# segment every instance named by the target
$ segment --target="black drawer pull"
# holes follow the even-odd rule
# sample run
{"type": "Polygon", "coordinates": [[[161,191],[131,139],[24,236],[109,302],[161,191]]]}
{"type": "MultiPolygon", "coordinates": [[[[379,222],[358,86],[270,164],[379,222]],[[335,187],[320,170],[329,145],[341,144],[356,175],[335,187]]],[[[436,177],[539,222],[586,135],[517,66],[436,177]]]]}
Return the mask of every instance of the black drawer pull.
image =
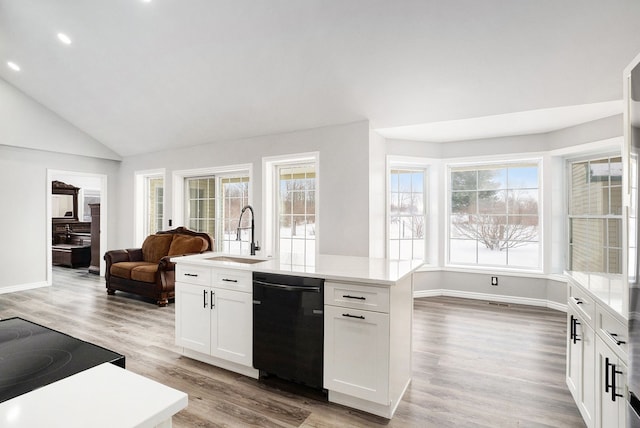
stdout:
{"type": "Polygon", "coordinates": [[[578,306],[579,305],[584,303],[580,298],[574,297],[575,302],[578,306]]]}
{"type": "Polygon", "coordinates": [[[617,337],[618,335],[614,333],[607,332],[612,338],[616,343],[617,345],[626,344],[626,341],[619,340],[617,337]]]}
{"type": "Polygon", "coordinates": [[[366,298],[361,296],[356,296],[346,295],[341,296],[344,298],[355,299],[362,300],[366,300],[366,298]]]}
{"type": "Polygon", "coordinates": [[[347,314],[342,314],[343,317],[347,317],[360,319],[364,320],[366,318],[363,316],[359,316],[353,315],[346,313],[347,314]]]}
{"type": "Polygon", "coordinates": [[[231,282],[236,283],[239,281],[234,279],[223,278],[222,281],[227,282],[231,282]]]}
{"type": "Polygon", "coordinates": [[[184,273],[184,276],[193,277],[198,277],[198,274],[184,273]]]}
{"type": "Polygon", "coordinates": [[[206,308],[207,306],[207,290],[203,290],[203,307],[206,308]]]}

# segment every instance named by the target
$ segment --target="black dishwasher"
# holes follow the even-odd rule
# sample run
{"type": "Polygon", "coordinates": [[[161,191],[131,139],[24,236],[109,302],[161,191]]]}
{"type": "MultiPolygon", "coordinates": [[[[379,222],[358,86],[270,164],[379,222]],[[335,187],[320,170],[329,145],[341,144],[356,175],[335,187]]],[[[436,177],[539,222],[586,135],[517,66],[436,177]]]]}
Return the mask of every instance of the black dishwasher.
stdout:
{"type": "Polygon", "coordinates": [[[323,377],[324,279],[255,272],[253,276],[253,366],[260,371],[260,376],[273,375],[279,378],[317,388],[322,388],[323,377]]]}

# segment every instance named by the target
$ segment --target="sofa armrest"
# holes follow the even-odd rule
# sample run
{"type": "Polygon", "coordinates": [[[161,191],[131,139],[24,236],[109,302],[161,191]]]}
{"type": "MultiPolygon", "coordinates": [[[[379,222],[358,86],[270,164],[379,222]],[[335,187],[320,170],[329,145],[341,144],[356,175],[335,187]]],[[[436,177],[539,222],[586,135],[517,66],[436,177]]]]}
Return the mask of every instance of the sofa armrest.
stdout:
{"type": "Polygon", "coordinates": [[[177,257],[175,256],[165,256],[160,259],[158,269],[160,271],[171,271],[175,270],[175,263],[170,260],[173,257],[177,257]]]}
{"type": "Polygon", "coordinates": [[[125,261],[129,261],[129,254],[127,250],[112,250],[106,252],[104,256],[104,260],[106,261],[107,265],[111,265],[111,264],[125,261]]]}

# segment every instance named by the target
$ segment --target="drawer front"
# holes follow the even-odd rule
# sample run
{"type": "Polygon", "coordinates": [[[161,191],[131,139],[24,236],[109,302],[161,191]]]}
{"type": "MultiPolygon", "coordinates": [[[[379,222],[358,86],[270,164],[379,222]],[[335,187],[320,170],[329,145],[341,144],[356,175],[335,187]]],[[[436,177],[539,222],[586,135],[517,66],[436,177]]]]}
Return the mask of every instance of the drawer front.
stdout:
{"type": "Polygon", "coordinates": [[[211,269],[207,267],[202,266],[186,265],[179,263],[176,266],[176,281],[192,284],[208,286],[212,285],[211,284],[211,269]]]}
{"type": "Polygon", "coordinates": [[[250,271],[239,270],[220,268],[213,268],[213,281],[212,285],[215,287],[231,290],[250,292],[252,292],[252,272],[250,271]]]}
{"type": "Polygon", "coordinates": [[[608,343],[611,348],[624,363],[628,362],[628,328],[619,320],[599,305],[597,309],[596,319],[597,329],[604,341],[608,343]]]}
{"type": "Polygon", "coordinates": [[[326,281],[325,284],[324,294],[325,304],[330,305],[358,309],[368,310],[385,313],[389,313],[389,289],[386,287],[381,287],[339,283],[326,281]]]}
{"type": "Polygon", "coordinates": [[[593,328],[595,328],[594,321],[596,310],[596,305],[593,299],[587,292],[577,285],[569,282],[568,287],[569,296],[568,300],[573,303],[586,322],[593,328]]]}

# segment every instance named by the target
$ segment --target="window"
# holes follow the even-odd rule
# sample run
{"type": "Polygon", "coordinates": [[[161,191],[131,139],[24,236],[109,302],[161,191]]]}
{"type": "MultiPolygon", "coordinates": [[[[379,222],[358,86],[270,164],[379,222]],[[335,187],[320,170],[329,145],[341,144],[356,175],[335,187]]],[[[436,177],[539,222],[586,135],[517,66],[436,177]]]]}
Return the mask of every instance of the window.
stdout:
{"type": "Polygon", "coordinates": [[[388,258],[393,259],[425,259],[426,229],[427,223],[425,205],[426,187],[426,170],[422,168],[397,168],[391,167],[389,182],[389,213],[388,236],[388,258]]]}
{"type": "MultiPolygon", "coordinates": [[[[244,206],[248,205],[249,187],[249,176],[239,176],[237,177],[225,177],[220,180],[222,192],[223,233],[221,237],[222,251],[230,253],[242,253],[244,249],[249,249],[249,245],[251,238],[249,229],[242,229],[240,232],[240,240],[238,240],[237,230],[239,223],[241,211],[244,206]]],[[[245,213],[248,219],[250,213],[245,213]]]]}
{"type": "Polygon", "coordinates": [[[146,171],[139,171],[135,173],[136,186],[135,209],[136,210],[135,237],[136,241],[140,246],[146,237],[164,229],[164,170],[150,170],[146,171]]]}
{"type": "Polygon", "coordinates": [[[621,282],[623,270],[623,258],[622,179],[622,160],[620,156],[614,156],[569,162],[568,241],[568,270],[575,277],[597,293],[599,288],[608,288],[615,283],[621,282]]]}
{"type": "Polygon", "coordinates": [[[245,173],[223,173],[214,175],[189,177],[185,178],[185,223],[189,229],[200,232],[205,232],[214,237],[216,250],[231,253],[240,253],[249,249],[250,235],[250,230],[242,230],[239,237],[237,233],[241,210],[249,201],[249,176],[245,173]]]}
{"type": "Polygon", "coordinates": [[[539,164],[536,160],[515,163],[478,165],[449,167],[449,220],[448,259],[451,264],[500,267],[540,270],[541,266],[540,247],[539,164]]]}
{"type": "Polygon", "coordinates": [[[314,163],[300,163],[296,164],[281,165],[277,167],[278,192],[277,215],[279,227],[278,232],[278,238],[280,258],[285,261],[290,259],[292,264],[312,264],[315,260],[316,232],[316,175],[314,163]]]}
{"type": "Polygon", "coordinates": [[[147,177],[147,182],[146,180],[148,198],[146,198],[147,203],[146,212],[146,234],[150,235],[162,230],[163,229],[164,195],[164,176],[158,177],[147,177]]]}

